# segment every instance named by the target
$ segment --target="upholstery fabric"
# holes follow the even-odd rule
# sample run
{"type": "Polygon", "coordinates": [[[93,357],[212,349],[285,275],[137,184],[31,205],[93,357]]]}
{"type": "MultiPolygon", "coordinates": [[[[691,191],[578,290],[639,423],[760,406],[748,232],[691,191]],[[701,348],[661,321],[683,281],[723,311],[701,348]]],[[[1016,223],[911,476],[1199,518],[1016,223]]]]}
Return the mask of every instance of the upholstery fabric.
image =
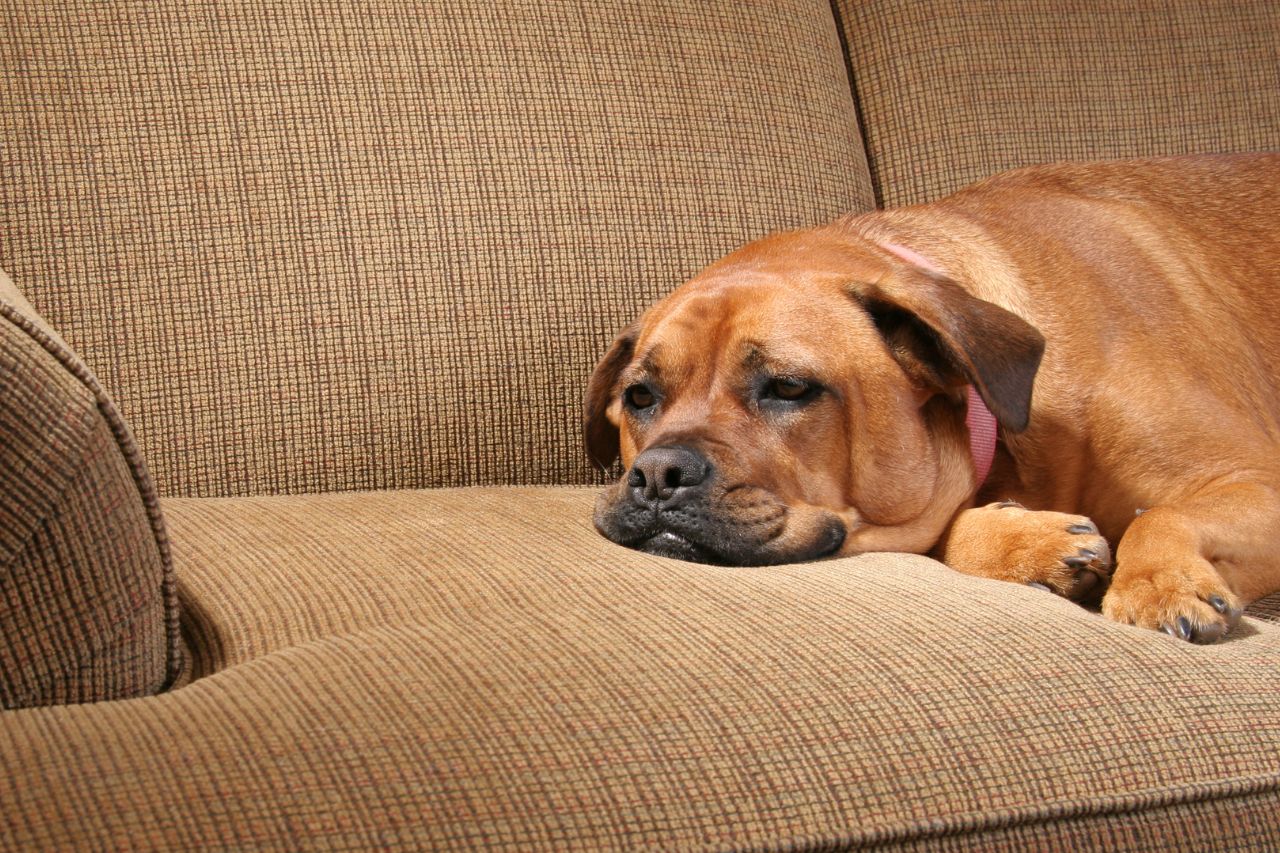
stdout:
{"type": "Polygon", "coordinates": [[[478,489],[164,502],[201,676],[182,690],[135,702],[15,712],[0,736],[0,840],[53,849],[128,839],[142,849],[240,848],[833,849],[861,846],[901,849],[1242,849],[1275,837],[1280,819],[1280,626],[1247,618],[1230,641],[1204,648],[1117,624],[1038,590],[963,576],[921,556],[875,555],[803,565],[737,569],[693,565],[627,551],[602,540],[587,523],[594,490],[578,488],[478,489]]]}
{"type": "Polygon", "coordinates": [[[0,276],[0,708],[127,698],[155,693],[176,678],[181,665],[175,586],[157,500],[126,428],[88,371],[20,307],[12,283],[0,276]]]}
{"type": "Polygon", "coordinates": [[[1279,592],[1253,603],[1249,609],[1249,613],[1253,618],[1280,624],[1280,594],[1279,592]]]}
{"type": "Polygon", "coordinates": [[[1200,0],[1015,0],[927,0],[906,3],[895,0],[836,0],[866,137],[868,157],[880,201],[887,207],[933,200],[990,175],[1016,167],[1051,161],[1280,149],[1280,5],[1264,0],[1207,3],[1200,0]]]}
{"type": "Polygon", "coordinates": [[[0,2],[7,41],[0,53],[0,263],[88,362],[130,422],[164,495],[224,495],[500,483],[584,483],[593,480],[579,437],[579,395],[594,362],[641,307],[735,245],[773,229],[819,223],[873,203],[845,67],[828,3],[809,0],[725,0],[706,4],[591,2],[351,2],[303,0],[0,2]]]}

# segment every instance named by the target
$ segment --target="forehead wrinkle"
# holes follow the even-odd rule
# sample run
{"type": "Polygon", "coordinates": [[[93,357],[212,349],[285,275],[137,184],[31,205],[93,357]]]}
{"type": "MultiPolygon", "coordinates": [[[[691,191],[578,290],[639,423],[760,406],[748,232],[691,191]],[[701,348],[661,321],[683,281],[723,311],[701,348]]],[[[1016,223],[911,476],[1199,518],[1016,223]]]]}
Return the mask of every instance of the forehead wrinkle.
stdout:
{"type": "Polygon", "coordinates": [[[641,357],[628,365],[620,375],[621,382],[628,384],[647,378],[656,379],[661,375],[661,368],[657,360],[660,354],[660,345],[656,344],[649,347],[641,357]]]}
{"type": "Polygon", "coordinates": [[[695,375],[700,363],[688,363],[686,348],[670,342],[656,341],[646,347],[630,365],[621,373],[622,381],[629,383],[641,382],[660,383],[665,379],[668,384],[679,385],[686,383],[695,375]]]}
{"type": "Polygon", "coordinates": [[[824,367],[828,359],[821,345],[806,347],[804,332],[813,326],[817,317],[798,322],[790,302],[779,303],[779,288],[773,286],[773,276],[747,276],[745,280],[731,279],[700,283],[700,287],[686,292],[655,319],[645,335],[648,340],[625,375],[635,382],[660,379],[673,389],[714,393],[708,389],[735,387],[746,375],[770,372],[774,374],[819,377],[828,372],[824,367]],[[738,298],[744,292],[751,298],[738,298]]]}
{"type": "Polygon", "coordinates": [[[754,372],[766,371],[778,375],[819,375],[823,373],[823,360],[814,353],[801,349],[791,342],[784,348],[771,347],[760,341],[749,339],[744,342],[746,350],[740,362],[747,371],[754,372]]]}
{"type": "Polygon", "coordinates": [[[665,372],[672,381],[688,381],[709,369],[713,372],[724,347],[715,344],[724,337],[726,327],[732,329],[733,317],[707,307],[708,295],[700,294],[685,300],[659,319],[646,334],[650,342],[638,356],[636,363],[641,369],[654,374],[665,372]]]}

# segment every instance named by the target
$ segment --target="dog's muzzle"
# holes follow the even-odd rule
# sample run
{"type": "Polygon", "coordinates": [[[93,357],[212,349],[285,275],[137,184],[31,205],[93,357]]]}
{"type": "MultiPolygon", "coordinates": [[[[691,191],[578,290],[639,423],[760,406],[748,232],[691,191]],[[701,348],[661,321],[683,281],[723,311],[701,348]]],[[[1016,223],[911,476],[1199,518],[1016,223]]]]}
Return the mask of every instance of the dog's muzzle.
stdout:
{"type": "Polygon", "coordinates": [[[652,446],[637,456],[626,476],[626,486],[629,520],[640,539],[625,544],[650,553],[698,562],[712,561],[713,557],[706,548],[705,512],[699,510],[712,475],[712,466],[705,456],[688,446],[652,446]]]}
{"type": "Polygon", "coordinates": [[[761,489],[722,482],[713,463],[700,451],[684,444],[650,447],[639,454],[621,482],[601,495],[595,518],[597,529],[615,543],[656,555],[696,562],[735,565],[757,565],[830,555],[842,544],[845,530],[834,517],[800,546],[780,547],[788,523],[789,507],[761,489]]]}

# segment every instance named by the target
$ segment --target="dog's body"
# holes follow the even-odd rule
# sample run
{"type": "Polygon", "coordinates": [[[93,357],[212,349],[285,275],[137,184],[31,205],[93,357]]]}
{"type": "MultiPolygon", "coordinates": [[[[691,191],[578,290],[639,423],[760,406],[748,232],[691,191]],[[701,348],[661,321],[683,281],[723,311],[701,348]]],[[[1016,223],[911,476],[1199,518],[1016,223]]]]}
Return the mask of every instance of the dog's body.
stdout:
{"type": "Polygon", "coordinates": [[[592,377],[586,400],[587,448],[604,465],[620,453],[627,473],[597,503],[597,528],[620,544],[688,559],[737,564],[772,563],[884,550],[933,553],[958,571],[1048,587],[1078,600],[1106,592],[1101,608],[1110,617],[1199,641],[1216,639],[1232,627],[1243,606],[1280,585],[1280,155],[1242,155],[1032,168],[1000,176],[933,204],[847,218],[822,228],[771,236],[728,255],[653,307],[617,340],[592,377]],[[965,419],[970,385],[999,420],[1001,440],[989,476],[979,483],[965,419]]]}

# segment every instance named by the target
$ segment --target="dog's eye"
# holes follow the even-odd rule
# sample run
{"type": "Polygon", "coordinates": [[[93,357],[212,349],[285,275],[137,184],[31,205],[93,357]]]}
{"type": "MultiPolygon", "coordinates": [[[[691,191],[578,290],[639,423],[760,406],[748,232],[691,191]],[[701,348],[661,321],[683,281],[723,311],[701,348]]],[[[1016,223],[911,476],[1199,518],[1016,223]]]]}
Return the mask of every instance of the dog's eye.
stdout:
{"type": "Polygon", "coordinates": [[[643,385],[638,384],[628,387],[624,393],[624,399],[627,404],[636,409],[644,409],[648,408],[654,404],[655,398],[651,390],[647,387],[643,385]]]}
{"type": "Polygon", "coordinates": [[[784,401],[793,402],[802,400],[813,393],[816,387],[805,381],[791,378],[779,377],[769,381],[765,389],[766,396],[784,401]]]}

